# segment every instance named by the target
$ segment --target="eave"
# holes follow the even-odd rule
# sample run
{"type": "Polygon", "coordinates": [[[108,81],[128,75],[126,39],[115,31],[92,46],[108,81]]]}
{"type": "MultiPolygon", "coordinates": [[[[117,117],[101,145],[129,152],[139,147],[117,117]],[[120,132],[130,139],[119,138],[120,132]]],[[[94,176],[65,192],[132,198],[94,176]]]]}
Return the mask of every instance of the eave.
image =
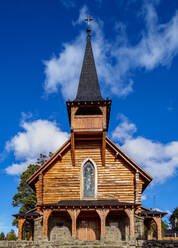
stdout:
{"type": "Polygon", "coordinates": [[[151,182],[153,178],[142,168],[127,155],[114,143],[107,137],[106,138],[106,143],[113,151],[114,149],[114,151],[116,155],[116,159],[119,156],[125,160],[123,161],[125,161],[135,170],[133,171],[138,171],[143,178],[144,178],[145,182],[145,184],[143,190],[145,190],[145,189],[150,182],[151,182]]]}
{"type": "Polygon", "coordinates": [[[64,152],[70,145],[71,143],[69,138],[56,152],[56,153],[53,154],[50,159],[39,168],[27,181],[28,184],[32,186],[33,182],[36,180],[40,173],[41,173],[48,168],[49,165],[58,158],[60,158],[61,159],[64,152]]]}

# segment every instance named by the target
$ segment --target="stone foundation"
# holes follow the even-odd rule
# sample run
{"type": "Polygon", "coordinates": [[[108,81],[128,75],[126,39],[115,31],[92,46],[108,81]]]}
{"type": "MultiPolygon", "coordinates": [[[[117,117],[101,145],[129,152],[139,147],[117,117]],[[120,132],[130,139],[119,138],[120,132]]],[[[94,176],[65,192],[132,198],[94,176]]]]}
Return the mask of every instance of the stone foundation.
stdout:
{"type": "Polygon", "coordinates": [[[135,215],[135,239],[139,240],[143,240],[147,238],[145,236],[144,233],[144,218],[139,216],[135,215]]]}
{"type": "Polygon", "coordinates": [[[106,242],[96,241],[90,242],[82,241],[84,242],[75,241],[71,243],[62,243],[58,241],[53,242],[51,241],[0,241],[0,248],[81,248],[79,247],[88,248],[178,248],[178,241],[147,241],[138,240],[134,241],[121,241],[117,243],[106,242]]]}
{"type": "Polygon", "coordinates": [[[43,221],[43,217],[38,217],[40,218],[36,218],[34,221],[34,232],[33,237],[34,241],[37,241],[42,240],[42,235],[43,221]]]}
{"type": "Polygon", "coordinates": [[[70,218],[71,217],[61,216],[52,216],[49,218],[48,231],[48,239],[51,241],[71,241],[72,239],[72,232],[71,228],[72,224],[70,218]]]}
{"type": "Polygon", "coordinates": [[[108,241],[115,242],[123,240],[129,240],[129,221],[128,217],[124,215],[125,216],[108,216],[106,222],[106,240],[108,241]]]}

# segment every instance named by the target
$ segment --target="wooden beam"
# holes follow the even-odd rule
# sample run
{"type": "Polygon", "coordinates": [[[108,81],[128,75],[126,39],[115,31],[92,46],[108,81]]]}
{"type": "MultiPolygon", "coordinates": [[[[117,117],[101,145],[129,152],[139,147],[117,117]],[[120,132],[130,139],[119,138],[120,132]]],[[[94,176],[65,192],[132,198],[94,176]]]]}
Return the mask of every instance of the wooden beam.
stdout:
{"type": "Polygon", "coordinates": [[[103,138],[99,137],[77,137],[74,139],[79,140],[87,140],[85,141],[90,140],[100,140],[103,138]]]}
{"type": "Polygon", "coordinates": [[[102,163],[103,167],[105,164],[105,160],[106,146],[106,131],[103,131],[102,142],[102,163]]]}
{"type": "Polygon", "coordinates": [[[75,140],[74,133],[75,132],[71,131],[71,151],[72,161],[72,165],[75,166],[75,140]]]}
{"type": "Polygon", "coordinates": [[[47,209],[43,211],[43,237],[48,237],[48,220],[52,212],[52,210],[51,209],[47,209]]]}
{"type": "Polygon", "coordinates": [[[140,203],[139,198],[139,171],[137,170],[135,174],[135,204],[139,204],[140,203]]]}
{"type": "Polygon", "coordinates": [[[42,172],[40,172],[39,177],[39,195],[38,204],[43,204],[43,176],[42,172]]]}
{"type": "Polygon", "coordinates": [[[100,228],[101,232],[101,240],[105,238],[106,234],[105,225],[106,227],[106,218],[109,212],[109,209],[97,209],[96,211],[98,214],[100,218],[100,222],[101,224],[100,228]]]}
{"type": "Polygon", "coordinates": [[[67,211],[69,214],[71,218],[72,222],[72,237],[75,238],[76,238],[77,232],[77,218],[80,213],[80,209],[69,209],[71,210],[67,210],[67,211]]]}

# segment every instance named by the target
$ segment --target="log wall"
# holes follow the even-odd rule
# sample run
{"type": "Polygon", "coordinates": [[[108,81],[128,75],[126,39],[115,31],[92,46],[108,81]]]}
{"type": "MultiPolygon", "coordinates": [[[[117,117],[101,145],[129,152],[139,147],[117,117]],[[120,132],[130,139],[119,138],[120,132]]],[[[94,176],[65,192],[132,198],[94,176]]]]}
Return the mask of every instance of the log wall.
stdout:
{"type": "MultiPolygon", "coordinates": [[[[84,160],[91,158],[95,162],[97,169],[97,180],[98,182],[96,199],[116,199],[122,202],[129,202],[133,203],[135,199],[135,173],[126,163],[122,158],[115,158],[115,154],[112,152],[108,146],[106,146],[106,161],[104,167],[102,164],[102,146],[101,141],[78,141],[75,145],[75,166],[72,165],[71,155],[71,151],[72,150],[68,149],[62,158],[62,160],[58,159],[55,161],[53,163],[43,175],[43,202],[44,204],[57,202],[61,200],[82,199],[81,186],[80,182],[82,181],[81,171],[81,166],[84,160]]],[[[143,182],[140,177],[139,190],[139,202],[141,199],[142,184],[143,182]]],[[[39,184],[36,184],[37,190],[37,199],[39,196],[39,184]]]]}

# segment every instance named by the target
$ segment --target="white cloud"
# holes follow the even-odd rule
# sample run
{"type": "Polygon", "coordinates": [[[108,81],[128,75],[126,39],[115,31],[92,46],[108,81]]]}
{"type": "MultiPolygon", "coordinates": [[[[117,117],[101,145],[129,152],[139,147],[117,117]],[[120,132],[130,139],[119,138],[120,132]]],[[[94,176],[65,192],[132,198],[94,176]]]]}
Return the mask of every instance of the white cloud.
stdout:
{"type": "Polygon", "coordinates": [[[70,0],[60,0],[60,2],[65,6],[63,7],[70,8],[74,8],[75,6],[75,5],[74,1],[70,0]]]}
{"type": "Polygon", "coordinates": [[[135,124],[129,122],[127,118],[122,118],[120,123],[112,133],[112,138],[121,143],[121,147],[125,152],[148,172],[152,175],[155,183],[163,183],[167,179],[172,176],[174,176],[178,167],[178,141],[168,142],[170,143],[165,144],[148,139],[141,136],[135,136],[136,130],[137,130],[135,124]]]}
{"type": "Polygon", "coordinates": [[[121,122],[120,125],[117,126],[114,131],[112,135],[112,138],[116,140],[120,140],[118,141],[123,142],[126,140],[127,140],[131,139],[133,135],[136,131],[137,129],[135,125],[135,124],[129,122],[128,118],[123,115],[120,115],[121,122]]]}
{"type": "MultiPolygon", "coordinates": [[[[143,10],[143,14],[139,17],[144,19],[145,29],[140,32],[142,34],[140,39],[136,45],[131,45],[128,40],[125,26],[121,23],[117,23],[116,28],[116,35],[112,41],[105,38],[103,31],[103,22],[95,17],[95,21],[91,22],[93,43],[92,42],[98,75],[101,82],[102,89],[106,92],[110,92],[119,96],[127,96],[133,89],[133,79],[134,71],[138,69],[152,70],[159,66],[165,66],[169,65],[178,52],[178,12],[171,18],[169,22],[161,25],[158,21],[158,17],[154,6],[152,2],[144,4],[143,10]]],[[[52,58],[45,62],[45,72],[46,78],[44,86],[46,93],[50,93],[57,92],[58,88],[61,88],[62,94],[65,98],[73,99],[75,95],[79,79],[84,51],[86,35],[83,31],[72,41],[63,45],[63,48],[59,55],[52,58]]],[[[74,25],[82,23],[84,18],[88,15],[88,10],[85,5],[80,11],[79,18],[73,22],[74,25]]]]}
{"type": "Polygon", "coordinates": [[[142,195],[141,198],[142,201],[145,201],[147,199],[146,195],[142,195]]]}
{"type": "Polygon", "coordinates": [[[11,150],[14,154],[16,160],[20,160],[20,162],[15,162],[10,166],[5,169],[7,173],[12,175],[19,174],[25,170],[30,163],[34,163],[38,157],[40,153],[47,154],[50,152],[55,152],[64,142],[69,136],[68,133],[61,131],[55,122],[52,122],[47,120],[43,120],[39,119],[34,121],[29,122],[23,121],[21,122],[21,126],[23,129],[23,131],[17,133],[11,140],[6,143],[6,150],[10,152],[11,150]]]}

